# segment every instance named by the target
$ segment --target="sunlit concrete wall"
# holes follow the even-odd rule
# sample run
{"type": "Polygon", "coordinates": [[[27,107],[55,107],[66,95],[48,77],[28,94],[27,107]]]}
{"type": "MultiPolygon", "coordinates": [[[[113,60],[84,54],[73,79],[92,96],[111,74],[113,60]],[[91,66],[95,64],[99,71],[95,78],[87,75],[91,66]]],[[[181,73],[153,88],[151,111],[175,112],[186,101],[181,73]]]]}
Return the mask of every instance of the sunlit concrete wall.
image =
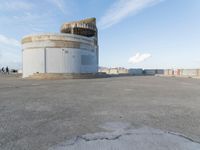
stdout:
{"type": "Polygon", "coordinates": [[[128,72],[130,75],[140,76],[143,75],[143,69],[129,69],[128,72]]]}
{"type": "Polygon", "coordinates": [[[27,36],[22,39],[22,43],[23,65],[23,77],[28,77],[36,73],[71,73],[71,74],[75,73],[79,74],[84,73],[97,73],[98,69],[98,46],[96,43],[97,38],[93,37],[86,37],[77,35],[69,34],[39,34],[27,36]]]}
{"type": "Polygon", "coordinates": [[[167,69],[163,72],[165,72],[164,75],[167,76],[173,76],[188,77],[199,77],[200,75],[200,69],[167,69]]]}

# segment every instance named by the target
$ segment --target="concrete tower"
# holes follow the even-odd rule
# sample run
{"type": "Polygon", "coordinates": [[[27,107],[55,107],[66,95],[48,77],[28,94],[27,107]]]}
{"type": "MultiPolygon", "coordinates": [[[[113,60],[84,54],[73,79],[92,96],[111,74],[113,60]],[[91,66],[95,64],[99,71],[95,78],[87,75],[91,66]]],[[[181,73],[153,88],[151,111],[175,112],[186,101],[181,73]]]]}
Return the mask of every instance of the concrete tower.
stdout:
{"type": "Polygon", "coordinates": [[[98,70],[98,31],[96,25],[96,19],[94,18],[87,19],[68,23],[64,23],[61,28],[61,33],[55,33],[57,34],[50,33],[33,35],[25,36],[22,40],[23,69],[23,78],[27,77],[42,76],[46,78],[49,76],[77,76],[81,78],[85,76],[94,75],[98,70]]]}

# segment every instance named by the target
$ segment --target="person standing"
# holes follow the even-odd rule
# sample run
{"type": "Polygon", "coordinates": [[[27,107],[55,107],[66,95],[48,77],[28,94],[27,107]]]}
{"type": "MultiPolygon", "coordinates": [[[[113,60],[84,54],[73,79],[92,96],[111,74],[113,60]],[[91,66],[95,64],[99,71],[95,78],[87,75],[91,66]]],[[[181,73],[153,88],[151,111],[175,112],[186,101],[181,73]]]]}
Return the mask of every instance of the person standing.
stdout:
{"type": "Polygon", "coordinates": [[[5,72],[4,67],[2,67],[1,72],[4,73],[5,72]]]}
{"type": "Polygon", "coordinates": [[[6,69],[6,73],[9,74],[9,69],[7,65],[6,69]]]}

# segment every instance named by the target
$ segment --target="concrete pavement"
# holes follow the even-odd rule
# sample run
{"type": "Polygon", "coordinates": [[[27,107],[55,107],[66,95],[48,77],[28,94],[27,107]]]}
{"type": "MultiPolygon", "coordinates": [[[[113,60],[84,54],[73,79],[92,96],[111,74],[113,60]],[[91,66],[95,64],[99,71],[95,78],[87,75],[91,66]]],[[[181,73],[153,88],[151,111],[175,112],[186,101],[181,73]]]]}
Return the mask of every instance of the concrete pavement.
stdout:
{"type": "MultiPolygon", "coordinates": [[[[108,134],[114,132],[100,126],[109,123],[113,123],[118,122],[124,124],[128,123],[129,127],[123,131],[121,138],[129,143],[138,138],[132,137],[134,132],[143,132],[143,129],[153,129],[149,131],[145,130],[147,134],[160,132],[168,135],[163,134],[164,139],[177,139],[177,144],[181,145],[186,140],[189,144],[197,146],[200,141],[200,91],[200,80],[195,79],[181,78],[147,77],[127,77],[100,79],[68,80],[23,80],[19,78],[9,77],[0,77],[0,149],[5,150],[14,149],[18,150],[25,149],[33,150],[59,148],[60,144],[65,143],[75,138],[87,135],[95,135],[102,132],[108,134]],[[130,132],[130,137],[123,136],[126,132],[130,132]],[[168,133],[176,133],[177,135],[173,135],[168,133]],[[181,137],[179,135],[185,135],[181,137]]],[[[143,136],[139,137],[143,141],[143,136]]]]}

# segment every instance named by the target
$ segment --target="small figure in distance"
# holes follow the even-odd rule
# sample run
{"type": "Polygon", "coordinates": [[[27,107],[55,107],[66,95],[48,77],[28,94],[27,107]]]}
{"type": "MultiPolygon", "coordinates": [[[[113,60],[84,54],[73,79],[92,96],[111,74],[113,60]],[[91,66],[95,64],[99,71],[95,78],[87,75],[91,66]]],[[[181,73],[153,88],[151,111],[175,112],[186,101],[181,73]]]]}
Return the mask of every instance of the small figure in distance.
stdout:
{"type": "Polygon", "coordinates": [[[5,72],[4,67],[2,67],[1,72],[4,73],[5,72]]]}
{"type": "Polygon", "coordinates": [[[9,69],[7,65],[6,69],[6,73],[9,74],[9,69]]]}

